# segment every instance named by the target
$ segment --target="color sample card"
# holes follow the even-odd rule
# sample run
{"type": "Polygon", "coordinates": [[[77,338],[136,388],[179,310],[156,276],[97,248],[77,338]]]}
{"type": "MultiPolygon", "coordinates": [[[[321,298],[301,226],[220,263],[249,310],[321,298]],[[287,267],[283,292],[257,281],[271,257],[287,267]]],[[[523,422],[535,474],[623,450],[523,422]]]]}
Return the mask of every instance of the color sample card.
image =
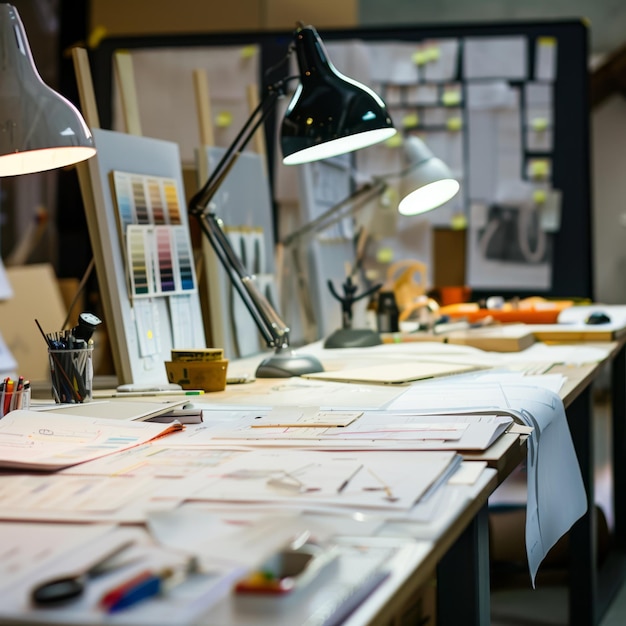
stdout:
{"type": "Polygon", "coordinates": [[[195,280],[193,264],[193,257],[191,248],[188,242],[187,232],[181,227],[174,227],[171,229],[174,240],[180,280],[180,290],[184,292],[195,289],[195,280]]]}
{"type": "Polygon", "coordinates": [[[144,181],[141,177],[132,176],[130,181],[132,192],[132,199],[135,208],[136,222],[138,224],[150,224],[151,220],[145,188],[144,181]]]}
{"type": "Polygon", "coordinates": [[[113,171],[112,178],[120,228],[122,246],[125,251],[130,293],[133,298],[188,294],[197,290],[191,242],[181,206],[179,189],[175,179],[113,171]]]}
{"type": "Polygon", "coordinates": [[[162,226],[128,225],[127,230],[127,252],[131,297],[152,297],[191,293],[196,290],[196,280],[192,261],[193,257],[188,235],[184,226],[162,226]]]}
{"type": "Polygon", "coordinates": [[[183,225],[183,217],[181,210],[180,194],[177,183],[174,179],[136,174],[118,171],[113,171],[113,178],[114,196],[118,204],[119,222],[125,235],[125,228],[128,224],[175,225],[183,225]]]}
{"type": "Polygon", "coordinates": [[[146,228],[140,226],[130,225],[127,229],[127,257],[129,261],[129,273],[131,288],[131,292],[133,296],[151,296],[155,295],[155,289],[152,270],[153,265],[150,252],[150,247],[148,243],[148,232],[146,228]]]}
{"type": "Polygon", "coordinates": [[[180,205],[179,200],[180,196],[177,189],[175,181],[161,178],[162,182],[165,201],[166,213],[168,216],[168,223],[173,224],[181,224],[182,222],[180,205]]]}
{"type": "MultiPolygon", "coordinates": [[[[147,178],[145,184],[148,196],[148,202],[152,216],[152,223],[156,225],[162,225],[168,223],[167,218],[167,214],[165,202],[163,186],[160,180],[155,178],[147,178]]],[[[180,210],[177,214],[178,221],[174,223],[180,223],[180,210]]]]}
{"type": "Polygon", "coordinates": [[[114,180],[115,196],[117,201],[118,213],[118,221],[121,233],[125,233],[128,225],[137,223],[132,193],[131,179],[127,176],[119,176],[115,171],[113,182],[114,180]]]}
{"type": "Polygon", "coordinates": [[[158,272],[157,276],[161,291],[165,293],[176,291],[176,286],[174,274],[174,259],[172,250],[170,233],[168,227],[155,227],[155,234],[156,251],[158,263],[158,272]]]}

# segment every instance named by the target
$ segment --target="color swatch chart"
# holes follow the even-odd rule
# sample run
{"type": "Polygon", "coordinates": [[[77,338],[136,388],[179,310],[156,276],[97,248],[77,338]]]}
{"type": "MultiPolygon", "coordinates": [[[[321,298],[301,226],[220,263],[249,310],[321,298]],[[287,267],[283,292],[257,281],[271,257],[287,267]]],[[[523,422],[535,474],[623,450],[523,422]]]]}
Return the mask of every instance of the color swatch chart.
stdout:
{"type": "Polygon", "coordinates": [[[119,221],[122,233],[126,233],[126,226],[133,224],[162,225],[178,225],[182,224],[181,206],[176,181],[172,179],[114,171],[113,176],[114,191],[118,207],[119,221]]]}
{"type": "Polygon", "coordinates": [[[178,191],[175,180],[114,171],[113,178],[120,228],[123,236],[130,286],[131,297],[150,297],[190,293],[197,289],[193,261],[193,254],[188,230],[182,219],[178,191]]]}

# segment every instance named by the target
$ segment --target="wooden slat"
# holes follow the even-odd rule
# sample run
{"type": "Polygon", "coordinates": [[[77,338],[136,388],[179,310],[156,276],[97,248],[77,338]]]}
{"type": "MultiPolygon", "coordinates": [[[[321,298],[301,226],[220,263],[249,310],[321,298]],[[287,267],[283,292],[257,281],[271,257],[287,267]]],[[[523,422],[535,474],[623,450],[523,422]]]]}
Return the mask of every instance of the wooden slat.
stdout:
{"type": "Polygon", "coordinates": [[[91,128],[100,128],[100,124],[89,61],[86,49],[78,47],[72,48],[72,58],[76,75],[82,114],[87,124],[91,128]]]}
{"type": "Polygon", "coordinates": [[[126,51],[117,51],[114,56],[114,60],[116,72],[116,76],[122,103],[122,110],[124,117],[127,133],[134,135],[141,136],[142,134],[139,111],[131,54],[126,51]]]}
{"type": "Polygon", "coordinates": [[[200,69],[196,69],[193,73],[194,88],[200,133],[201,146],[215,146],[214,132],[211,111],[210,92],[208,78],[206,72],[200,69]]]}

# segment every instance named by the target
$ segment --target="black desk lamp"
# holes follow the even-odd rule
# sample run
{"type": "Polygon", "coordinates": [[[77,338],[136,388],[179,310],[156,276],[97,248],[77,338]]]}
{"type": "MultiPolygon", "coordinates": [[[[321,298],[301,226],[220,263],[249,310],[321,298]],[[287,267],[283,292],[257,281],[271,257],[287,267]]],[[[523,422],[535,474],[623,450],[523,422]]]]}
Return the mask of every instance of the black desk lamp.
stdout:
{"type": "Polygon", "coordinates": [[[256,372],[256,377],[290,377],[324,370],[321,364],[313,355],[299,354],[290,348],[288,327],[259,289],[232,247],[222,228],[222,222],[211,207],[212,199],[248,142],[273,111],[279,97],[284,96],[288,82],[296,79],[300,81],[283,119],[281,130],[281,142],[284,164],[293,165],[327,158],[356,150],[389,138],[396,133],[383,101],[370,89],[339,73],[329,60],[320,37],[312,26],[299,25],[284,61],[296,50],[300,75],[282,78],[266,87],[259,103],[224,154],[204,185],[189,202],[189,214],[195,217],[255,322],[267,345],[276,351],[262,362],[256,372]]]}

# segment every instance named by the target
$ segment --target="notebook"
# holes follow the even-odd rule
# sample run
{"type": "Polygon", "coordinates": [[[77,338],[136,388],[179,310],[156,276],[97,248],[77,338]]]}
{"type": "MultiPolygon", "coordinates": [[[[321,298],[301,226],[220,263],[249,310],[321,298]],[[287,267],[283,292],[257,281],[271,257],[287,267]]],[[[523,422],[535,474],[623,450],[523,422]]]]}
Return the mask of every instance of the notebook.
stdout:
{"type": "Polygon", "coordinates": [[[156,400],[154,401],[132,400],[118,401],[96,400],[86,403],[54,405],[47,407],[39,407],[39,410],[45,410],[50,413],[73,414],[93,418],[116,419],[123,421],[146,421],[161,415],[170,413],[184,405],[189,400],[185,399],[156,400]]]}

